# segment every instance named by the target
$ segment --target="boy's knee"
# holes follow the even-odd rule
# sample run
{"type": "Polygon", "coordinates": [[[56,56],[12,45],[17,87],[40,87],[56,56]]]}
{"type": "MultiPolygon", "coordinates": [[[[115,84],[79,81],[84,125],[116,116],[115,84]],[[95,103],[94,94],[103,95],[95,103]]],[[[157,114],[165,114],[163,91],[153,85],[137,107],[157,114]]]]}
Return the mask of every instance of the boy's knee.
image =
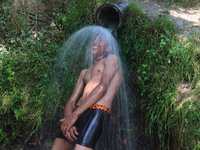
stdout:
{"type": "Polygon", "coordinates": [[[70,150],[71,146],[71,144],[64,139],[58,138],[57,137],[54,141],[53,145],[51,150],[70,150]]]}
{"type": "Polygon", "coordinates": [[[92,150],[94,149],[90,148],[83,146],[79,144],[76,144],[74,150],[92,150]]]}

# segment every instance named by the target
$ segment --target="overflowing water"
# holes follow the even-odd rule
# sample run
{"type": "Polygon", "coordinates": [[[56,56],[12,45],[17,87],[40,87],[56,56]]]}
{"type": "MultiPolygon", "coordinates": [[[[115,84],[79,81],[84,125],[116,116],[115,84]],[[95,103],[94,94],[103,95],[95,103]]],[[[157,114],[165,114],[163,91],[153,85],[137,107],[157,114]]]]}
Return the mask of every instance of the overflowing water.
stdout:
{"type": "MultiPolygon", "coordinates": [[[[79,75],[80,71],[83,69],[89,68],[93,63],[93,58],[91,52],[91,42],[98,36],[103,37],[107,42],[109,46],[113,50],[109,52],[119,57],[120,59],[119,53],[120,49],[118,44],[116,40],[111,33],[113,31],[107,29],[100,26],[88,26],[79,30],[72,35],[66,42],[60,51],[56,64],[56,74],[55,72],[56,79],[56,83],[60,88],[61,96],[66,95],[70,95],[74,87],[70,87],[70,85],[75,85],[79,75]]],[[[123,79],[120,89],[113,102],[111,110],[111,116],[105,128],[103,133],[96,146],[95,150],[132,150],[132,144],[130,124],[129,118],[128,103],[127,92],[126,87],[123,79]]],[[[123,69],[121,60],[120,62],[123,69]]]]}

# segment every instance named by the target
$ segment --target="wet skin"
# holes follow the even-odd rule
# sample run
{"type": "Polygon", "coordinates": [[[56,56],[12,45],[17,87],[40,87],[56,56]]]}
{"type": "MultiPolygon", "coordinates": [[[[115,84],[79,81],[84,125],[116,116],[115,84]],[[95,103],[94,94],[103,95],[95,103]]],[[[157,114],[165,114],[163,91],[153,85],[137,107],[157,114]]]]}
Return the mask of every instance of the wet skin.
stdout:
{"type": "MultiPolygon", "coordinates": [[[[105,106],[111,109],[112,102],[119,89],[121,82],[122,78],[122,74],[118,57],[115,55],[106,55],[111,50],[110,47],[106,46],[106,41],[101,39],[97,37],[91,44],[91,52],[94,58],[94,64],[90,68],[82,70],[79,77],[75,88],[71,96],[66,105],[64,113],[64,118],[60,120],[61,122],[61,130],[66,137],[71,141],[77,141],[76,135],[78,135],[77,129],[74,125],[80,115],[92,105],[96,104],[105,106]],[[79,106],[75,111],[75,105],[79,106]]],[[[79,145],[77,149],[83,149],[83,146],[79,145]]]]}

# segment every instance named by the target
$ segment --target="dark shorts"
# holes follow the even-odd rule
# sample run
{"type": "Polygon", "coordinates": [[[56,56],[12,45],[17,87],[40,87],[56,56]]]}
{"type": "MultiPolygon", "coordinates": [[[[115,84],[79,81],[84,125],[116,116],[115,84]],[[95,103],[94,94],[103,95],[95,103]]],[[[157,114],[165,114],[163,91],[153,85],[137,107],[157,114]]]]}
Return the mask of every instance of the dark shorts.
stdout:
{"type": "MultiPolygon", "coordinates": [[[[77,128],[79,134],[77,137],[77,141],[74,143],[76,143],[89,148],[94,148],[101,134],[104,127],[108,120],[110,114],[110,110],[104,106],[98,105],[94,105],[90,107],[90,108],[80,115],[75,125],[77,128]]],[[[60,131],[57,136],[57,138],[61,138],[65,139],[69,142],[71,143],[62,133],[61,131],[60,131]]]]}

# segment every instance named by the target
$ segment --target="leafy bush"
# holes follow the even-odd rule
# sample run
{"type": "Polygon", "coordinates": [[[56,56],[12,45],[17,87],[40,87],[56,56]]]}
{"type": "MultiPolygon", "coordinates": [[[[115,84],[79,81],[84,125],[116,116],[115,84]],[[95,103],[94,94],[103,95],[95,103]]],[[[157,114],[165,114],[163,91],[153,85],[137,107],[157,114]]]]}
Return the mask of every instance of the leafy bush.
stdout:
{"type": "MultiPolygon", "coordinates": [[[[54,59],[63,43],[72,33],[84,26],[94,24],[94,14],[98,5],[106,1],[97,0],[95,1],[88,0],[76,1],[63,0],[53,5],[50,5],[53,0],[43,0],[49,7],[44,15],[49,18],[52,25],[48,25],[36,26],[35,22],[30,20],[29,15],[20,10],[16,12],[11,1],[2,1],[0,11],[0,96],[0,115],[1,119],[0,126],[0,142],[2,147],[9,145],[14,142],[17,143],[21,140],[24,141],[32,135],[40,128],[47,124],[49,120],[54,120],[58,112],[62,112],[70,91],[61,88],[55,84],[53,68],[55,61],[54,59]],[[66,91],[65,96],[61,93],[66,91]]],[[[174,36],[175,30],[174,24],[165,17],[162,17],[152,21],[133,3],[130,3],[127,19],[119,41],[128,63],[129,68],[133,75],[131,81],[131,87],[137,87],[137,93],[141,96],[142,111],[144,115],[146,136],[159,141],[162,148],[171,146],[174,141],[181,148],[199,149],[199,116],[198,112],[199,108],[199,84],[197,84],[200,78],[199,74],[200,70],[199,66],[200,52],[196,40],[192,40],[181,42],[174,36]],[[181,82],[185,82],[190,83],[192,91],[190,97],[184,98],[178,106],[176,103],[179,96],[178,85],[181,82]]],[[[65,87],[74,87],[74,74],[68,77],[71,82],[65,87]]]]}
{"type": "MultiPolygon", "coordinates": [[[[54,56],[58,46],[56,43],[51,45],[43,45],[39,42],[41,37],[44,41],[48,40],[43,37],[42,33],[39,32],[39,37],[35,38],[31,33],[30,28],[27,24],[23,25],[16,26],[12,25],[12,17],[15,17],[17,20],[16,16],[11,16],[11,20],[6,20],[5,30],[9,31],[7,35],[5,31],[6,40],[2,39],[1,64],[1,75],[0,79],[2,83],[0,87],[1,91],[1,121],[0,125],[2,130],[1,131],[1,141],[4,145],[15,139],[20,135],[30,134],[35,127],[41,125],[42,115],[44,112],[43,107],[43,103],[45,96],[46,91],[45,86],[48,86],[50,79],[50,69],[52,60],[52,56],[54,56]],[[47,50],[51,48],[51,51],[47,50]]],[[[21,18],[23,16],[17,16],[21,18]]]]}
{"type": "MultiPolygon", "coordinates": [[[[63,43],[73,32],[82,27],[87,25],[94,24],[94,14],[96,7],[103,1],[91,1],[87,0],[79,1],[74,1],[64,0],[60,1],[54,5],[48,5],[52,2],[49,0],[45,0],[44,3],[49,6],[46,13],[42,14],[49,19],[50,24],[46,25],[42,24],[38,20],[34,20],[29,17],[29,12],[24,11],[23,7],[18,9],[18,12],[13,6],[13,1],[5,1],[1,2],[0,15],[0,77],[0,93],[1,97],[0,104],[0,115],[1,119],[0,126],[0,142],[1,148],[7,145],[11,148],[11,143],[13,142],[18,143],[26,141],[26,139],[37,133],[37,130],[47,124],[49,120],[52,120],[61,111],[62,113],[66,102],[66,98],[69,97],[70,90],[63,97],[59,88],[54,83],[54,77],[53,66],[55,62],[54,59],[63,43]]],[[[69,86],[73,86],[74,82],[69,82],[69,86]]],[[[67,78],[72,78],[73,76],[67,78]]]]}
{"type": "MultiPolygon", "coordinates": [[[[187,147],[193,147],[198,143],[199,135],[192,135],[193,142],[191,142],[191,137],[183,137],[182,134],[178,136],[173,136],[177,133],[174,131],[180,130],[181,125],[176,121],[181,120],[185,120],[186,113],[184,108],[178,111],[175,108],[176,98],[178,94],[177,91],[177,87],[180,82],[185,82],[190,83],[191,87],[194,87],[200,78],[199,69],[199,60],[195,57],[199,55],[199,50],[193,41],[180,42],[175,35],[176,31],[174,24],[164,16],[151,21],[135,3],[130,3],[128,13],[122,34],[120,38],[120,44],[125,55],[126,55],[129,68],[132,73],[132,87],[134,87],[141,98],[142,112],[144,113],[145,133],[148,138],[152,140],[152,143],[158,139],[160,148],[162,149],[173,148],[173,143],[181,143],[180,147],[186,148],[185,142],[186,138],[189,139],[187,147]],[[185,113],[185,116],[181,115],[185,113]]],[[[187,126],[187,130],[198,132],[199,125],[196,124],[196,127],[192,126],[187,126]]],[[[196,106],[190,105],[194,111],[196,106]]],[[[199,117],[198,115],[194,117],[199,121],[199,117]]],[[[195,99],[191,99],[191,101],[195,101],[195,99]]],[[[185,105],[186,108],[189,105],[185,105]]]]}

